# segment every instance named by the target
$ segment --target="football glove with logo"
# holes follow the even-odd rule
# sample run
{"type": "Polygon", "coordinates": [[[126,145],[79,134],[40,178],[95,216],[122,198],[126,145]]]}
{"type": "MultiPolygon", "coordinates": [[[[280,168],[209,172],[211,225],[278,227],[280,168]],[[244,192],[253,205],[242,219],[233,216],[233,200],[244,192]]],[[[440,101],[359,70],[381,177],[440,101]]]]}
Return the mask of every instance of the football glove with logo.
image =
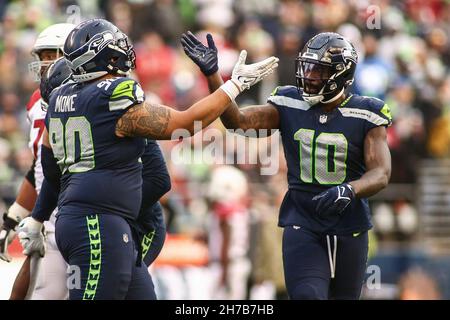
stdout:
{"type": "Polygon", "coordinates": [[[211,34],[206,35],[208,46],[202,45],[204,44],[197,39],[193,33],[189,31],[183,34],[181,38],[181,43],[185,53],[201,70],[205,76],[209,76],[215,73],[218,69],[218,62],[217,49],[214,42],[213,38],[211,34]]]}
{"type": "MultiPolygon", "coordinates": [[[[231,79],[221,86],[221,89],[233,100],[243,91],[254,85],[273,72],[278,66],[279,59],[273,56],[259,62],[247,65],[245,64],[247,56],[247,51],[242,50],[238,60],[233,70],[231,79]]],[[[204,45],[190,32],[186,34],[182,34],[181,43],[185,52],[200,68],[203,73],[207,76],[214,74],[218,69],[217,49],[215,46],[212,36],[208,33],[207,37],[208,47],[204,45]]]]}
{"type": "Polygon", "coordinates": [[[18,228],[18,236],[21,244],[23,248],[23,255],[31,255],[36,252],[42,257],[45,255],[45,234],[43,224],[31,217],[27,217],[20,222],[18,228]]]}
{"type": "Polygon", "coordinates": [[[355,197],[355,195],[352,185],[345,183],[338,186],[334,186],[319,194],[312,198],[312,200],[317,202],[316,205],[316,213],[325,216],[335,214],[341,214],[347,207],[355,197]]]}

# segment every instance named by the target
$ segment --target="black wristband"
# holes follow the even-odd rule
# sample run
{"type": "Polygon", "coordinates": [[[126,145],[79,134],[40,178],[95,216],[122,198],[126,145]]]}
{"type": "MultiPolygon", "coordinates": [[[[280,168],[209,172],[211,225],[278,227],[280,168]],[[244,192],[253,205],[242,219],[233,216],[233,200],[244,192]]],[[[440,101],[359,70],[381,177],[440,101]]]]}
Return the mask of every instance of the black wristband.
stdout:
{"type": "Polygon", "coordinates": [[[13,219],[9,217],[8,216],[6,211],[3,215],[3,225],[4,229],[8,231],[10,230],[14,230],[18,224],[18,222],[13,219]]]}

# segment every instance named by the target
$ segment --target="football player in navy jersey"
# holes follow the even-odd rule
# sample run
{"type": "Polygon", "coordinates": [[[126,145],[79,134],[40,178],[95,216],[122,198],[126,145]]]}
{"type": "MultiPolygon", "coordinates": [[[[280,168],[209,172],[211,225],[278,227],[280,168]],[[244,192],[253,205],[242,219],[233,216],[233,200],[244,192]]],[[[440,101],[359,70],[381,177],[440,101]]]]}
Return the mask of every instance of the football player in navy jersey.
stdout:
{"type": "MultiPolygon", "coordinates": [[[[137,234],[142,248],[142,259],[146,266],[150,266],[159,254],[165,241],[166,231],[162,208],[158,200],[162,196],[171,189],[170,177],[161,151],[156,141],[147,139],[144,152],[141,157],[142,163],[142,201],[140,211],[136,221],[132,224],[136,227],[137,234]]],[[[70,80],[71,75],[71,71],[62,57],[47,68],[42,76],[40,86],[40,90],[42,99],[47,107],[49,94],[56,88],[70,80]]],[[[23,299],[24,292],[29,285],[30,264],[24,263],[14,283],[11,295],[11,299],[23,299]]],[[[52,267],[53,277],[50,282],[55,286],[66,292],[63,296],[68,296],[66,266],[63,270],[56,270],[52,267]]],[[[50,256],[54,259],[49,262],[55,262],[55,255],[61,255],[58,250],[50,256]]],[[[47,242],[46,258],[48,254],[48,244],[47,242]]],[[[43,271],[41,266],[39,272],[43,271]]]]}
{"type": "MultiPolygon", "coordinates": [[[[389,107],[382,101],[376,98],[347,94],[346,89],[352,84],[358,57],[353,45],[339,34],[327,32],[318,34],[309,40],[298,56],[295,69],[297,81],[296,86],[276,87],[265,105],[251,106],[240,109],[233,102],[221,116],[222,123],[229,129],[279,129],[287,163],[289,188],[280,209],[279,226],[284,227],[283,244],[283,257],[286,285],[291,299],[359,299],[366,268],[368,248],[368,230],[372,228],[367,197],[374,195],[388,185],[391,169],[391,160],[386,138],[386,127],[392,123],[389,107]]],[[[207,35],[208,46],[203,45],[191,32],[182,35],[182,44],[186,54],[196,63],[207,77],[210,89],[215,90],[223,83],[217,71],[217,51],[211,35],[207,35]]]]}
{"type": "Polygon", "coordinates": [[[237,95],[271,73],[277,66],[277,58],[271,57],[259,63],[246,65],[243,53],[233,71],[233,77],[217,91],[196,103],[187,110],[180,112],[166,106],[147,103],[139,83],[127,76],[135,66],[134,51],[126,36],[114,25],[104,19],[92,19],[80,23],[69,35],[64,46],[64,56],[72,72],[72,81],[52,91],[50,95],[43,140],[42,157],[45,178],[42,189],[31,217],[24,219],[19,226],[19,236],[26,255],[45,252],[41,222],[48,219],[51,204],[58,203],[58,213],[56,225],[56,243],[68,265],[79,267],[81,286],[69,288],[69,299],[155,299],[152,281],[135,248],[137,227],[134,223],[139,215],[142,197],[142,166],[140,162],[147,139],[170,139],[177,128],[186,129],[193,134],[195,121],[201,121],[202,127],[207,126],[219,116],[237,95]]]}

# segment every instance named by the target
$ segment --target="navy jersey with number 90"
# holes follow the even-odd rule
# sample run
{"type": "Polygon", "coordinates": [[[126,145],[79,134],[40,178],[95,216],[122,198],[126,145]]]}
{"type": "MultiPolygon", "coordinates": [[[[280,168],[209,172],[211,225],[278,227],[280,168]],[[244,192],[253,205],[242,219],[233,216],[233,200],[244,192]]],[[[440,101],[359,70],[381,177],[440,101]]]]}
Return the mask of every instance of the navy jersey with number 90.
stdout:
{"type": "Polygon", "coordinates": [[[59,214],[116,214],[134,219],[138,213],[141,201],[141,190],[142,182],[141,167],[139,159],[144,149],[144,138],[118,138],[115,134],[115,128],[118,120],[131,106],[144,102],[144,94],[139,84],[130,78],[121,77],[84,83],[69,83],[53,91],[50,97],[46,121],[50,143],[62,173],[61,184],[61,190],[58,203],[59,214]]]}

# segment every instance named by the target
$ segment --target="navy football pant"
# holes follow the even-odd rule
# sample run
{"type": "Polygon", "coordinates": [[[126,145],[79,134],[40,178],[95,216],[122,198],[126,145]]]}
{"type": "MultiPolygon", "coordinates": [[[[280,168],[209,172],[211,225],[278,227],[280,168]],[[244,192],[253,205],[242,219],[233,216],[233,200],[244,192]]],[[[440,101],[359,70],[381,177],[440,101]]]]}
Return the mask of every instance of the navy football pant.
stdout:
{"type": "Polygon", "coordinates": [[[368,248],[368,235],[367,231],[359,234],[339,236],[317,234],[300,227],[286,226],[283,232],[283,257],[285,280],[288,293],[291,299],[359,299],[366,271],[368,248]],[[334,270],[334,278],[331,277],[334,270]]]}
{"type": "Polygon", "coordinates": [[[58,216],[56,223],[56,242],[63,257],[70,266],[72,271],[68,279],[69,293],[69,299],[79,300],[106,299],[156,299],[152,280],[146,266],[142,262],[141,266],[136,266],[137,252],[130,227],[126,220],[117,215],[95,214],[89,216],[64,214],[58,216]],[[80,272],[80,282],[73,279],[77,267],[80,272]]]}

